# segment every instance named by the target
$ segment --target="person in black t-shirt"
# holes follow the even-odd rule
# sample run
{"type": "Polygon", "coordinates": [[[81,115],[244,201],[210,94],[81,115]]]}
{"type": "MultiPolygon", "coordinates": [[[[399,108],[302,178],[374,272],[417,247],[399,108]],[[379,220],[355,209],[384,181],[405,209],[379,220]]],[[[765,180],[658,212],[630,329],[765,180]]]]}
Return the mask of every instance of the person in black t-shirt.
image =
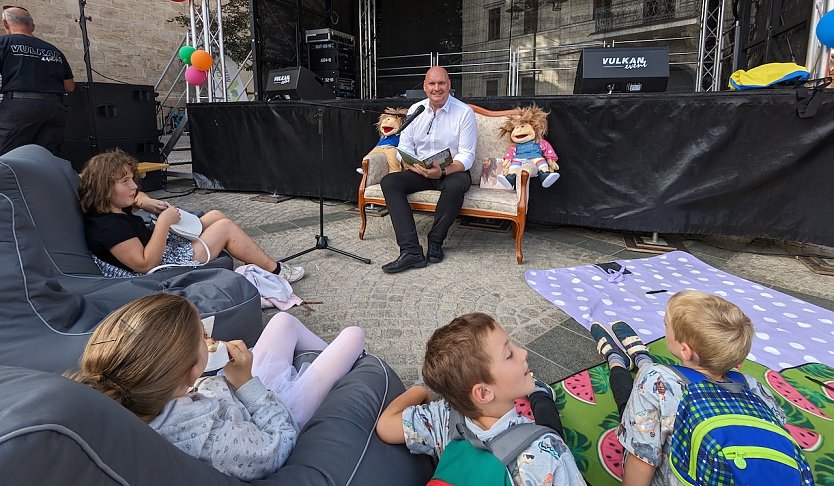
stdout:
{"type": "Polygon", "coordinates": [[[34,23],[32,17],[26,9],[19,7],[4,7],[2,14],[3,28],[8,35],[0,37],[0,69],[3,99],[0,103],[0,155],[20,146],[32,143],[43,146],[57,155],[64,135],[64,125],[66,113],[63,102],[63,94],[74,90],[73,73],[63,53],[50,43],[34,37],[34,23]]]}

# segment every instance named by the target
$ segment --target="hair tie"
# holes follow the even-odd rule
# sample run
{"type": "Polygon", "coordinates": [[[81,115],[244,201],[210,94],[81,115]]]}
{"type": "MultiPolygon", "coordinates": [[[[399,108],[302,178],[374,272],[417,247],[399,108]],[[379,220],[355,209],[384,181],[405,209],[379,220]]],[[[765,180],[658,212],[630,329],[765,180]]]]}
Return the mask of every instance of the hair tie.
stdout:
{"type": "Polygon", "coordinates": [[[106,373],[101,373],[101,377],[120,392],[120,397],[119,397],[125,406],[128,406],[133,403],[132,399],[131,399],[129,390],[123,386],[118,382],[111,377],[106,373]]]}

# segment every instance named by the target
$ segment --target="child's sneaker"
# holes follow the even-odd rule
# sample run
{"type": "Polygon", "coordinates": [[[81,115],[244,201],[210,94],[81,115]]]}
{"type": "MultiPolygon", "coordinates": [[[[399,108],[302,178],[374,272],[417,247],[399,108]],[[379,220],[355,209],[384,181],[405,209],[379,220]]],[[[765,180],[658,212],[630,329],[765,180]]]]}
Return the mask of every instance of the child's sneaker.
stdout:
{"type": "Polygon", "coordinates": [[[623,347],[628,355],[636,365],[641,358],[641,355],[651,359],[648,349],[634,330],[626,323],[622,321],[618,321],[612,324],[612,331],[623,347]]]}
{"type": "Polygon", "coordinates": [[[286,279],[289,283],[293,283],[299,280],[303,277],[305,273],[303,267],[296,267],[290,266],[284,263],[279,263],[281,269],[277,276],[286,279]]]}
{"type": "Polygon", "coordinates": [[[616,340],[605,327],[596,322],[591,325],[590,331],[597,344],[597,350],[602,358],[606,361],[610,363],[612,355],[615,361],[622,361],[626,369],[630,370],[632,366],[632,362],[630,356],[625,352],[616,344],[616,340]]]}
{"type": "Polygon", "coordinates": [[[544,188],[548,188],[554,184],[560,177],[560,174],[557,172],[550,172],[542,181],[542,187],[544,188]]]}
{"type": "Polygon", "coordinates": [[[507,189],[514,189],[513,184],[509,181],[505,175],[502,174],[497,176],[497,182],[502,186],[507,189]]]}

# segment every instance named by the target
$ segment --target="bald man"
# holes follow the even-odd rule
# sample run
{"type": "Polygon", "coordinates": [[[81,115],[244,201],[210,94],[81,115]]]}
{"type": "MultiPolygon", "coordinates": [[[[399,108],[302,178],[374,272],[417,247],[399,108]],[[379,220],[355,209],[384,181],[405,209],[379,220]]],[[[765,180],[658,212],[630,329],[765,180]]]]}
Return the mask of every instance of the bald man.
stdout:
{"type": "Polygon", "coordinates": [[[444,68],[437,66],[427,70],[423,86],[427,98],[411,106],[408,114],[412,113],[420,106],[426,108],[401,134],[398,146],[422,159],[445,148],[449,148],[454,162],[443,169],[436,164],[427,169],[418,165],[405,166],[410,170],[388,174],[380,181],[400,251],[399,258],[381,267],[385,273],[395,273],[411,268],[425,267],[427,262],[440,263],[444,257],[442,246],[449,229],[459,213],[466,192],[471,186],[470,169],[474,159],[477,137],[477,126],[473,110],[466,104],[450,96],[451,83],[448,73],[444,68]],[[434,215],[434,222],[427,236],[428,253],[424,256],[418,237],[412,211],[407,200],[409,194],[423,190],[437,190],[441,193],[434,215]]]}
{"type": "Polygon", "coordinates": [[[33,36],[35,27],[32,17],[26,9],[19,7],[4,7],[2,14],[3,27],[7,35],[0,37],[0,73],[3,77],[0,92],[4,96],[0,106],[0,155],[20,146],[32,143],[43,146],[57,155],[63,138],[66,111],[63,101],[63,94],[74,90],[73,73],[62,52],[49,43],[33,36]]]}

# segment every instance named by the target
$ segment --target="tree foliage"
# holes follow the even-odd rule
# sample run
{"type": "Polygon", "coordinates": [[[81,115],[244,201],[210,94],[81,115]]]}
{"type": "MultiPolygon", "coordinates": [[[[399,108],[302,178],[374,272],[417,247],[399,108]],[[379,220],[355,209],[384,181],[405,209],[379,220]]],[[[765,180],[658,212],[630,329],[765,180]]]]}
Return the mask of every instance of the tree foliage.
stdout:
{"type": "MultiPolygon", "coordinates": [[[[245,60],[251,49],[250,20],[249,4],[248,0],[228,0],[222,7],[224,53],[237,63],[240,64],[245,60]]],[[[190,18],[187,13],[178,15],[169,21],[190,29],[190,18]]],[[[202,30],[202,22],[197,18],[197,31],[202,30]]],[[[201,45],[202,40],[198,39],[197,44],[201,45]]]]}

